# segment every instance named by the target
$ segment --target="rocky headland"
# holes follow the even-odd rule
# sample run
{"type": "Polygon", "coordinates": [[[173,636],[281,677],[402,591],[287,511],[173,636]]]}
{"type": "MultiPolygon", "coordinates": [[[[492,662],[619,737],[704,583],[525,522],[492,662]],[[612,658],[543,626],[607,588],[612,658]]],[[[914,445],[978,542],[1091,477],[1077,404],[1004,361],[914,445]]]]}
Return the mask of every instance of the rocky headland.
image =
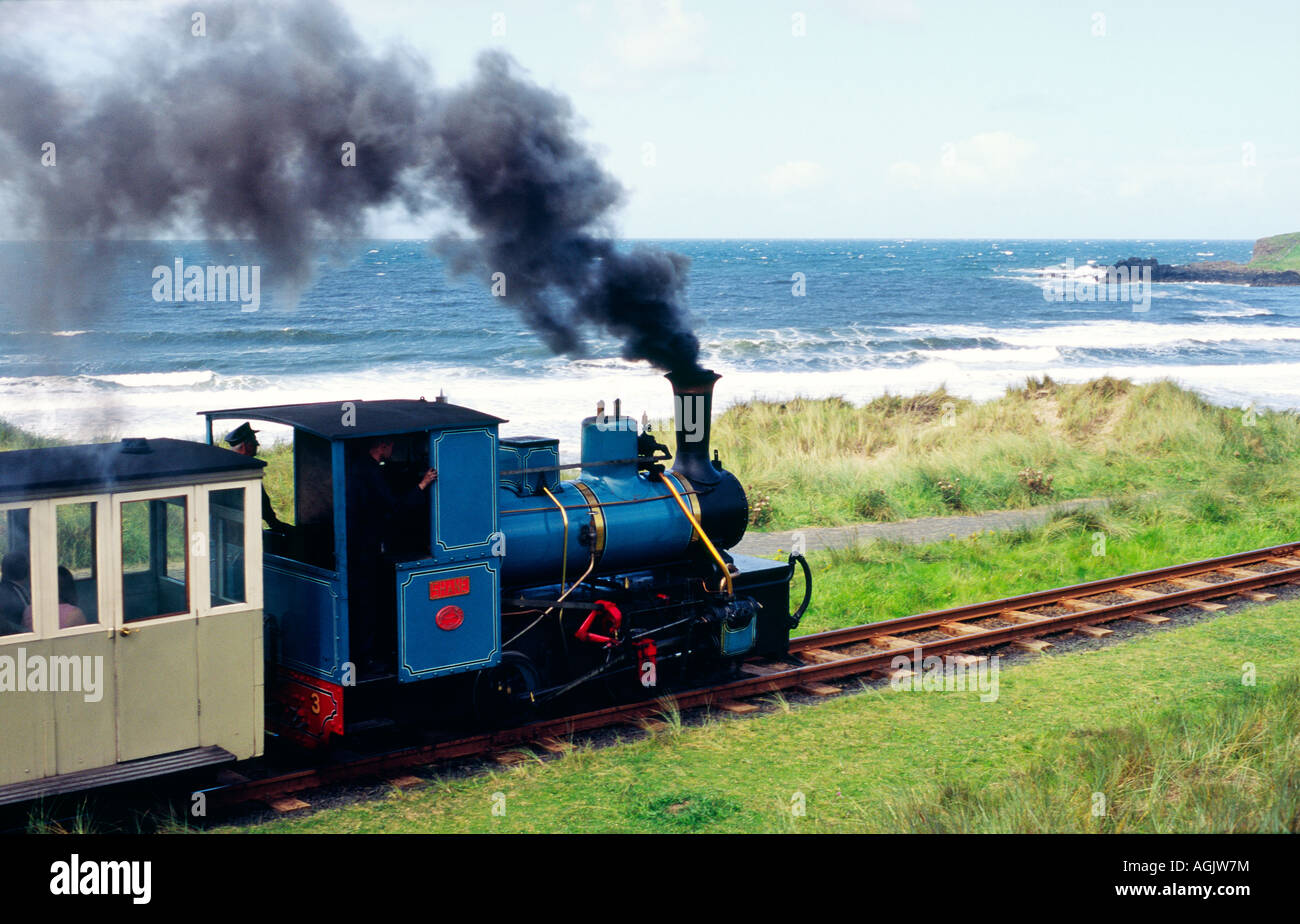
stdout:
{"type": "Polygon", "coordinates": [[[1162,264],[1154,257],[1144,258],[1132,257],[1115,263],[1116,268],[1125,267],[1130,274],[1149,267],[1152,282],[1206,282],[1264,286],[1300,285],[1300,232],[1256,240],[1251,261],[1244,264],[1227,261],[1205,261],[1178,265],[1162,264]]]}

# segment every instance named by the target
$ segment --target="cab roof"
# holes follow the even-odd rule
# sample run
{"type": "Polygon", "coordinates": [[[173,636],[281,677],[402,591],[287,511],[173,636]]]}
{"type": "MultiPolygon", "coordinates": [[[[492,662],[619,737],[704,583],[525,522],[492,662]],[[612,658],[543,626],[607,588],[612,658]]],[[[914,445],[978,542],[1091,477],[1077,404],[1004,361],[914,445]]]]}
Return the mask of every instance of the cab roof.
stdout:
{"type": "MultiPolygon", "coordinates": [[[[495,425],[506,421],[500,418],[468,408],[439,401],[420,399],[400,399],[339,401],[205,411],[198,412],[210,421],[244,419],[289,425],[332,441],[337,440],[478,425],[495,425]]],[[[214,440],[223,435],[214,431],[214,440]]]]}
{"type": "Polygon", "coordinates": [[[161,438],[157,439],[128,439],[117,443],[62,446],[0,452],[0,502],[79,494],[122,491],[241,478],[260,478],[264,462],[229,450],[197,442],[161,438]]]}

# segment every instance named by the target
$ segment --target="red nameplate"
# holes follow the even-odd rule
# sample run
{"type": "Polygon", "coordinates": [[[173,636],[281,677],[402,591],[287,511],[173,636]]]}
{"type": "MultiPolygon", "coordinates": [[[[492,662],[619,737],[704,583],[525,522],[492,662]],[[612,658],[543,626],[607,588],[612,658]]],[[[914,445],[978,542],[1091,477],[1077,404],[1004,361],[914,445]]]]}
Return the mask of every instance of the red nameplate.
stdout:
{"type": "Polygon", "coordinates": [[[429,582],[429,599],[432,600],[469,594],[470,590],[470,579],[468,575],[458,577],[439,580],[429,582]]]}

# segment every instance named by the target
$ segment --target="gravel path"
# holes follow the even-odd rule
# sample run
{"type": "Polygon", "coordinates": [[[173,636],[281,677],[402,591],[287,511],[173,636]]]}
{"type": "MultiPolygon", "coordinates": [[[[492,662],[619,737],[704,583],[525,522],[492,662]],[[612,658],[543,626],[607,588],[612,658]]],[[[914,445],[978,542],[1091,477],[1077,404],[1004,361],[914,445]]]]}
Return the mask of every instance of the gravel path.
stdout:
{"type": "MultiPolygon", "coordinates": [[[[929,517],[884,523],[868,523],[839,527],[809,527],[801,530],[808,551],[839,548],[876,539],[888,539],[918,544],[939,541],[952,537],[963,538],[975,533],[992,530],[1006,531],[1043,525],[1054,512],[1106,506],[1106,499],[1080,499],[1020,510],[996,511],[971,515],[929,517]]],[[[777,532],[748,532],[733,551],[754,556],[769,557],[790,551],[795,530],[777,532]]]]}

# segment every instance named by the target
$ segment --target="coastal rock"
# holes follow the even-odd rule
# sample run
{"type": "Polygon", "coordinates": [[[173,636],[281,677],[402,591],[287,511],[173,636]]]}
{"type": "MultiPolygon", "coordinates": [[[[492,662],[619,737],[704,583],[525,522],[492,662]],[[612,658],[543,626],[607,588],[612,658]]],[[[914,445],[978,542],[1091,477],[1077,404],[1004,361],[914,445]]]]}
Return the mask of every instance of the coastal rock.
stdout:
{"type": "Polygon", "coordinates": [[[1283,271],[1267,270],[1229,261],[1206,261],[1180,265],[1161,264],[1154,258],[1131,257],[1115,264],[1116,268],[1126,267],[1130,272],[1146,267],[1150,268],[1152,282],[1210,282],[1259,286],[1277,286],[1300,285],[1300,273],[1290,270],[1283,271]]]}
{"type": "Polygon", "coordinates": [[[1300,231],[1257,239],[1254,246],[1251,261],[1246,264],[1224,261],[1197,262],[1184,265],[1159,264],[1156,259],[1131,257],[1115,264],[1115,268],[1125,267],[1130,272],[1149,268],[1152,282],[1210,282],[1259,286],[1300,285],[1300,231]]]}

